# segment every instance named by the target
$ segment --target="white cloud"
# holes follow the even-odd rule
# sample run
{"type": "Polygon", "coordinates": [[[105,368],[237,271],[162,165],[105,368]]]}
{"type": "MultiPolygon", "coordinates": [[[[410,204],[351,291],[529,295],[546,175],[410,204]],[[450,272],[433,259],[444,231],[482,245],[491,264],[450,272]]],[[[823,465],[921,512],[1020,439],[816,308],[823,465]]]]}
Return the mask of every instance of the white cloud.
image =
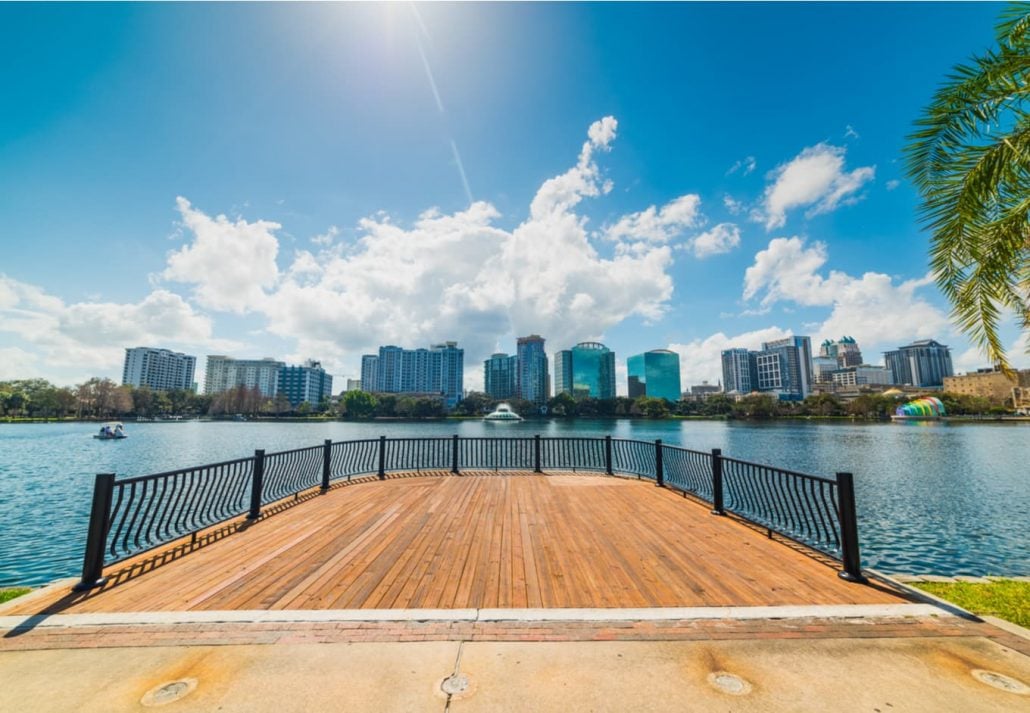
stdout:
{"type": "Polygon", "coordinates": [[[399,225],[383,214],[361,220],[356,243],[334,245],[318,252],[297,251],[285,270],[273,270],[278,243],[274,223],[215,220],[188,208],[195,239],[173,256],[205,253],[198,246],[211,244],[213,234],[221,240],[207,254],[245,254],[249,243],[262,245],[261,269],[223,292],[219,272],[202,270],[192,276],[199,301],[229,311],[252,310],[265,316],[269,333],[294,341],[297,355],[321,358],[333,373],[356,373],[359,354],[385,343],[414,347],[448,339],[457,340],[466,350],[466,386],[477,387],[481,378],[480,360],[516,336],[537,332],[547,337],[549,350],[563,348],[585,339],[601,338],[606,330],[634,315],[650,321],[661,317],[672,294],[672,248],[652,241],[659,231],[697,219],[696,197],[685,196],[653,212],[656,229],[642,211],[615,223],[628,226],[619,244],[633,247],[608,258],[598,254],[584,218],[572,209],[584,199],[610,191],[594,158],[597,152],[608,150],[616,135],[617,122],[609,116],[591,125],[575,167],[544,182],[533,199],[528,218],[511,231],[497,227],[498,211],[482,200],[453,215],[427,210],[411,225],[399,225]]]}
{"type": "Polygon", "coordinates": [[[325,233],[317,235],[311,238],[311,242],[316,245],[324,247],[331,245],[340,232],[337,226],[331,225],[325,233]]]}
{"type": "Polygon", "coordinates": [[[858,139],[860,137],[857,131],[850,125],[846,125],[846,128],[844,134],[844,138],[853,138],[858,139]]]}
{"type": "MultiPolygon", "coordinates": [[[[196,312],[180,295],[157,289],[138,303],[84,302],[68,304],[35,286],[0,275],[0,332],[16,335],[24,345],[19,351],[32,354],[34,360],[73,381],[102,373],[116,375],[123,361],[125,347],[141,345],[165,345],[219,349],[235,346],[232,342],[212,339],[212,319],[196,312]]],[[[24,358],[12,353],[7,356],[19,362],[24,358]]]]}
{"type": "Polygon", "coordinates": [[[728,194],[723,196],[723,203],[726,209],[733,215],[740,215],[746,208],[745,204],[741,201],[738,201],[728,194]]]}
{"type": "Polygon", "coordinates": [[[250,223],[240,218],[234,222],[222,215],[213,218],[192,207],[188,200],[179,196],[177,203],[183,225],[193,236],[192,242],[169,254],[167,268],[160,276],[165,279],[194,285],[194,297],[200,305],[213,309],[241,314],[260,309],[266,295],[265,289],[274,287],[278,278],[277,264],[278,240],[273,233],[282,226],[269,220],[250,223]]]}
{"type": "Polygon", "coordinates": [[[775,326],[745,333],[729,337],[721,331],[702,340],[698,339],[686,344],[676,343],[668,345],[668,349],[677,352],[680,356],[682,389],[687,391],[691,385],[700,384],[703,380],[715,385],[721,378],[721,352],[726,349],[734,348],[759,349],[762,343],[790,336],[790,331],[775,326]]]}
{"type": "Polygon", "coordinates": [[[720,223],[690,240],[688,246],[697,258],[704,258],[713,255],[729,252],[740,244],[740,230],[738,226],[732,223],[720,223]]]}
{"type": "Polygon", "coordinates": [[[857,192],[868,182],[874,178],[875,166],[861,167],[849,172],[844,170],[846,148],[821,143],[804,149],[798,156],[774,170],[770,175],[773,181],[765,190],[762,209],[754,212],[753,217],[760,222],[764,222],[768,231],[785,225],[787,211],[799,207],[810,206],[806,213],[808,217],[832,211],[842,204],[848,205],[861,199],[857,192]]]}
{"type": "Polygon", "coordinates": [[[35,378],[43,376],[43,372],[39,368],[39,360],[37,355],[17,347],[0,348],[0,381],[35,378]]]}
{"type": "Polygon", "coordinates": [[[754,156],[748,156],[743,159],[737,161],[727,170],[726,175],[731,175],[742,170],[742,175],[748,175],[754,171],[757,165],[756,160],[754,156]]]}
{"type": "Polygon", "coordinates": [[[896,179],[891,179],[885,183],[887,191],[892,191],[899,187],[901,182],[896,179]]]}
{"type": "Polygon", "coordinates": [[[778,302],[790,302],[802,306],[831,308],[831,312],[813,335],[813,341],[846,335],[854,336],[866,353],[866,361],[880,363],[876,348],[890,348],[921,338],[945,338],[954,331],[946,314],[916,294],[918,290],[933,283],[929,275],[895,284],[892,277],[882,273],[868,272],[859,277],[833,270],[824,275],[821,271],[828,258],[825,244],[815,242],[808,247],[800,237],[772,239],[766,249],[756,254],[754,263],[745,273],[743,299],[749,300],[761,295],[761,307],[768,307],[778,302]]]}
{"type": "Polygon", "coordinates": [[[685,229],[699,225],[702,219],[700,212],[700,197],[694,193],[679,197],[658,209],[654,204],[643,211],[622,216],[615,224],[605,228],[602,233],[606,239],[613,241],[643,241],[659,243],[668,242],[682,233],[685,229]]]}

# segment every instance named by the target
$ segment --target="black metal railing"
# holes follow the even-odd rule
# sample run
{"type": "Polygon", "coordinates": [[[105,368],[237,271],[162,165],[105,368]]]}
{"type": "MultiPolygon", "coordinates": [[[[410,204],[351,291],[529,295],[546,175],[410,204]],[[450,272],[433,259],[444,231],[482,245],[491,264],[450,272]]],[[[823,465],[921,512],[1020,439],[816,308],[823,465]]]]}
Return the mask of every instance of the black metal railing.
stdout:
{"type": "Polygon", "coordinates": [[[271,453],[257,450],[253,457],[120,480],[113,474],[99,474],[96,478],[82,579],[76,589],[87,589],[103,583],[103,567],[245,514],[249,520],[259,519],[263,507],[306,491],[328,491],[332,482],[360,476],[386,477],[387,472],[533,471],[587,471],[643,477],[711,503],[713,515],[731,514],[842,560],[841,578],[862,582],[852,475],[840,472],[834,480],[722,456],[718,448],[706,453],[655,442],[605,437],[462,438],[458,437],[364,439],[271,453]]]}

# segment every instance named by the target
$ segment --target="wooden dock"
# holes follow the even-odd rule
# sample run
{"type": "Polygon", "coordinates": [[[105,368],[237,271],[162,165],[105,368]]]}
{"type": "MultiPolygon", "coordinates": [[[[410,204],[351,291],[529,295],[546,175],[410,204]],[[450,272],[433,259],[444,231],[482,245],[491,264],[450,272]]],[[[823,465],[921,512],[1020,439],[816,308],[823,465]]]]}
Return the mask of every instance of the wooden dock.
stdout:
{"type": "Polygon", "coordinates": [[[768,537],[765,532],[729,518],[710,515],[709,507],[648,481],[600,475],[470,472],[457,477],[443,472],[401,475],[336,485],[325,495],[303,494],[298,502],[269,507],[262,519],[243,528],[234,522],[202,533],[195,544],[186,539],[108,567],[109,584],[82,594],[60,587],[4,610],[6,614],[208,610],[456,608],[594,608],[903,603],[905,599],[886,587],[844,583],[827,560],[768,537]]]}

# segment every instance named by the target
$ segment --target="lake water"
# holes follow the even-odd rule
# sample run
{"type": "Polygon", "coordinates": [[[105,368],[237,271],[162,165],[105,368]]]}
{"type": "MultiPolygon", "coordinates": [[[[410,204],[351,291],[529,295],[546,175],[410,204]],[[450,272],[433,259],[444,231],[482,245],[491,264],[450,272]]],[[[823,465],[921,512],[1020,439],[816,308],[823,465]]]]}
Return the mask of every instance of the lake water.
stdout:
{"type": "Polygon", "coordinates": [[[831,477],[837,470],[854,472],[863,564],[889,572],[914,572],[953,575],[1029,575],[1030,566],[1030,426],[1023,424],[979,423],[868,424],[783,422],[764,424],[712,421],[583,421],[494,424],[477,421],[408,423],[268,423],[198,422],[127,424],[128,440],[106,441],[91,439],[95,424],[0,425],[0,586],[40,584],[80,573],[94,473],[114,472],[122,476],[139,475],[251,455],[256,448],[274,451],[320,444],[324,439],[343,440],[388,436],[574,435],[653,439],[698,450],[721,448],[725,455],[831,477]]]}

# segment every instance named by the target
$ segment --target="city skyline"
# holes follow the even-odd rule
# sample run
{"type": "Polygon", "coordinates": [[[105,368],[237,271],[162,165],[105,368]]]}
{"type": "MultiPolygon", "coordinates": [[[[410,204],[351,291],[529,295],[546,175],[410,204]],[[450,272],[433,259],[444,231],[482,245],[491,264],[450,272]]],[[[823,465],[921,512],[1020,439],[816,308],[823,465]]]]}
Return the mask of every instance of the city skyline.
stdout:
{"type": "MultiPolygon", "coordinates": [[[[0,75],[13,90],[0,131],[0,228],[6,248],[0,281],[0,379],[42,377],[67,385],[97,375],[118,379],[125,346],[144,343],[186,353],[276,355],[293,364],[315,355],[341,384],[360,375],[361,356],[377,345],[460,341],[474,365],[524,334],[539,333],[560,348],[597,340],[623,356],[660,348],[680,353],[682,387],[720,379],[720,353],[805,334],[816,344],[848,333],[871,355],[929,337],[953,346],[956,373],[988,365],[948,321],[948,307],[926,275],[927,239],[915,220],[916,198],[897,161],[914,119],[950,66],[992,43],[995,7],[938,6],[931,15],[906,6],[530,6],[88,7],[0,6],[0,75]],[[879,41],[840,54],[833,28],[842,26],[879,41]],[[761,55],[761,77],[744,91],[724,78],[752,71],[761,55]],[[160,90],[145,107],[136,103],[142,76],[160,90]],[[498,68],[488,83],[464,69],[477,64],[498,68]],[[626,40],[634,31],[648,33],[650,54],[626,40]],[[590,32],[598,52],[564,41],[590,32]],[[716,40],[730,32],[741,40],[733,49],[716,40]],[[853,87],[826,80],[845,73],[853,87]],[[819,106],[805,99],[819,85],[819,106]]],[[[1011,324],[1004,333],[1016,367],[1030,364],[1011,324]]],[[[618,394],[626,394],[626,360],[616,360],[618,394]]],[[[469,369],[466,388],[482,390],[480,370],[469,369]]]]}

